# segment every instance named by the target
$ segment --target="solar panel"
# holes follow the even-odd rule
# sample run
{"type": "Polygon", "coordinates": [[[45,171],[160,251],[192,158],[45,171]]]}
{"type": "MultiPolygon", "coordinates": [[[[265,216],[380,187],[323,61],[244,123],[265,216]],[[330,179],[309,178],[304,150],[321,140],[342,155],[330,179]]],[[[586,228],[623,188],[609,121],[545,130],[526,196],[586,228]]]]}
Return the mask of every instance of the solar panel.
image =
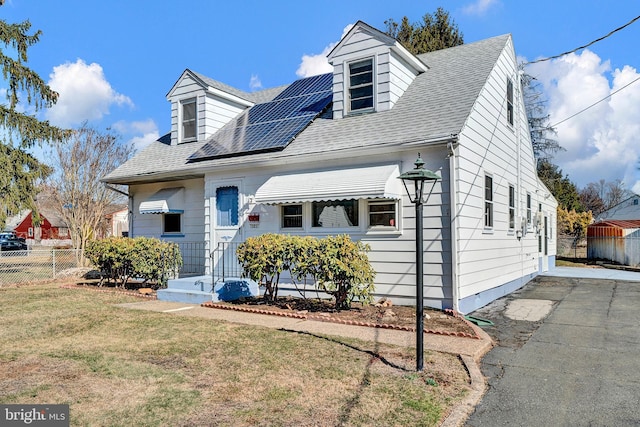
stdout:
{"type": "Polygon", "coordinates": [[[267,151],[278,151],[283,149],[315,118],[328,106],[332,99],[332,73],[302,79],[295,81],[271,101],[253,106],[213,135],[206,144],[188,158],[189,163],[216,158],[234,156],[267,151]]]}

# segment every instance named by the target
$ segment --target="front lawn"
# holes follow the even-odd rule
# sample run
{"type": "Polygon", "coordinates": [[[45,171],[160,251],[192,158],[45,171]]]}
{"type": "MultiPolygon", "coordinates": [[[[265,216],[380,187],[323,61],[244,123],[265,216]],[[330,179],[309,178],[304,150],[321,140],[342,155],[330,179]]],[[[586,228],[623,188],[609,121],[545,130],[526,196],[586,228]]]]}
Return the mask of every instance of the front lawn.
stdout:
{"type": "Polygon", "coordinates": [[[162,313],[123,309],[114,304],[135,301],[135,297],[84,290],[62,289],[56,284],[0,287],[0,403],[42,404],[65,403],[70,405],[71,425],[104,426],[136,425],[141,426],[238,426],[435,425],[468,390],[468,375],[460,362],[455,356],[433,353],[426,354],[424,375],[416,375],[413,349],[332,337],[324,337],[162,313]]]}

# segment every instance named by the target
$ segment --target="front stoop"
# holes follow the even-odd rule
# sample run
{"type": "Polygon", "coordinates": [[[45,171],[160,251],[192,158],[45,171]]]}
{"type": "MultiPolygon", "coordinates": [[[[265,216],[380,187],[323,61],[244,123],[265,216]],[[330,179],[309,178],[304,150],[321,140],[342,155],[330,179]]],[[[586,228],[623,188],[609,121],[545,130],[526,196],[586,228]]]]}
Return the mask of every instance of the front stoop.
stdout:
{"type": "Polygon", "coordinates": [[[168,288],[157,290],[157,299],[163,301],[180,302],[194,304],[201,304],[207,302],[229,301],[236,300],[242,297],[254,297],[259,296],[259,287],[257,283],[251,279],[241,278],[228,278],[224,281],[218,282],[213,286],[212,276],[197,276],[185,278],[172,279],[168,281],[168,288]]]}

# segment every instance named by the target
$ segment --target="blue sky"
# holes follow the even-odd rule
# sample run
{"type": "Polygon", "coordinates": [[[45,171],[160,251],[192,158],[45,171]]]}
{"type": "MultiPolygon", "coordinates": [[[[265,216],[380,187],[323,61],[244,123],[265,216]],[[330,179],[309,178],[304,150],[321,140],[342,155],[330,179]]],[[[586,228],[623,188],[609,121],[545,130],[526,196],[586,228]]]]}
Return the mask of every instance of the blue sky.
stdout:
{"type": "MultiPolygon", "coordinates": [[[[40,113],[40,117],[62,126],[75,127],[85,121],[100,129],[110,127],[118,131],[125,142],[142,147],[170,130],[170,107],[165,96],[186,67],[225,83],[247,91],[289,83],[299,77],[322,69],[323,53],[340,40],[345,28],[359,20],[384,31],[384,21],[391,18],[398,22],[406,15],[413,23],[440,6],[449,11],[462,32],[466,43],[506,33],[513,34],[517,56],[530,60],[551,56],[576,48],[602,36],[640,15],[640,4],[635,0],[602,1],[586,0],[542,0],[527,2],[512,0],[368,1],[326,0],[322,2],[245,0],[228,1],[186,0],[182,1],[114,0],[108,2],[89,0],[6,0],[0,11],[3,20],[15,23],[29,18],[33,28],[44,31],[39,42],[30,50],[28,65],[61,94],[55,108],[40,113]]],[[[534,65],[527,69],[542,83],[548,101],[552,123],[557,123],[630,83],[628,87],[576,117],[558,125],[558,141],[567,149],[554,159],[579,187],[600,179],[623,180],[628,187],[640,192],[640,175],[637,170],[640,156],[640,82],[631,83],[640,76],[640,20],[628,27],[586,49],[559,59],[534,65]]]]}

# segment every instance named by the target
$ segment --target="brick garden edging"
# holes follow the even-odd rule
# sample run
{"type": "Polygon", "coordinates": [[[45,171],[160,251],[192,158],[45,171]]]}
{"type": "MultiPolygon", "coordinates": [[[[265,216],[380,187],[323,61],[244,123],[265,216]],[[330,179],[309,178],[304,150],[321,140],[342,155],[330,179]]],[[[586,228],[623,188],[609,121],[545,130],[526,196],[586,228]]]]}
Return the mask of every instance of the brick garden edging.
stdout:
{"type": "MultiPolygon", "coordinates": [[[[310,320],[334,323],[357,326],[371,327],[375,328],[397,330],[412,332],[416,331],[415,327],[411,327],[388,324],[378,324],[372,323],[338,319],[330,316],[302,314],[303,313],[292,313],[277,311],[235,306],[211,302],[201,303],[202,307],[235,311],[293,318],[304,320],[310,320]]],[[[476,339],[480,339],[477,333],[473,334],[462,332],[453,332],[425,329],[423,333],[476,339]]],[[[444,310],[448,314],[460,318],[475,331],[474,325],[459,314],[449,310],[444,310]]]]}

